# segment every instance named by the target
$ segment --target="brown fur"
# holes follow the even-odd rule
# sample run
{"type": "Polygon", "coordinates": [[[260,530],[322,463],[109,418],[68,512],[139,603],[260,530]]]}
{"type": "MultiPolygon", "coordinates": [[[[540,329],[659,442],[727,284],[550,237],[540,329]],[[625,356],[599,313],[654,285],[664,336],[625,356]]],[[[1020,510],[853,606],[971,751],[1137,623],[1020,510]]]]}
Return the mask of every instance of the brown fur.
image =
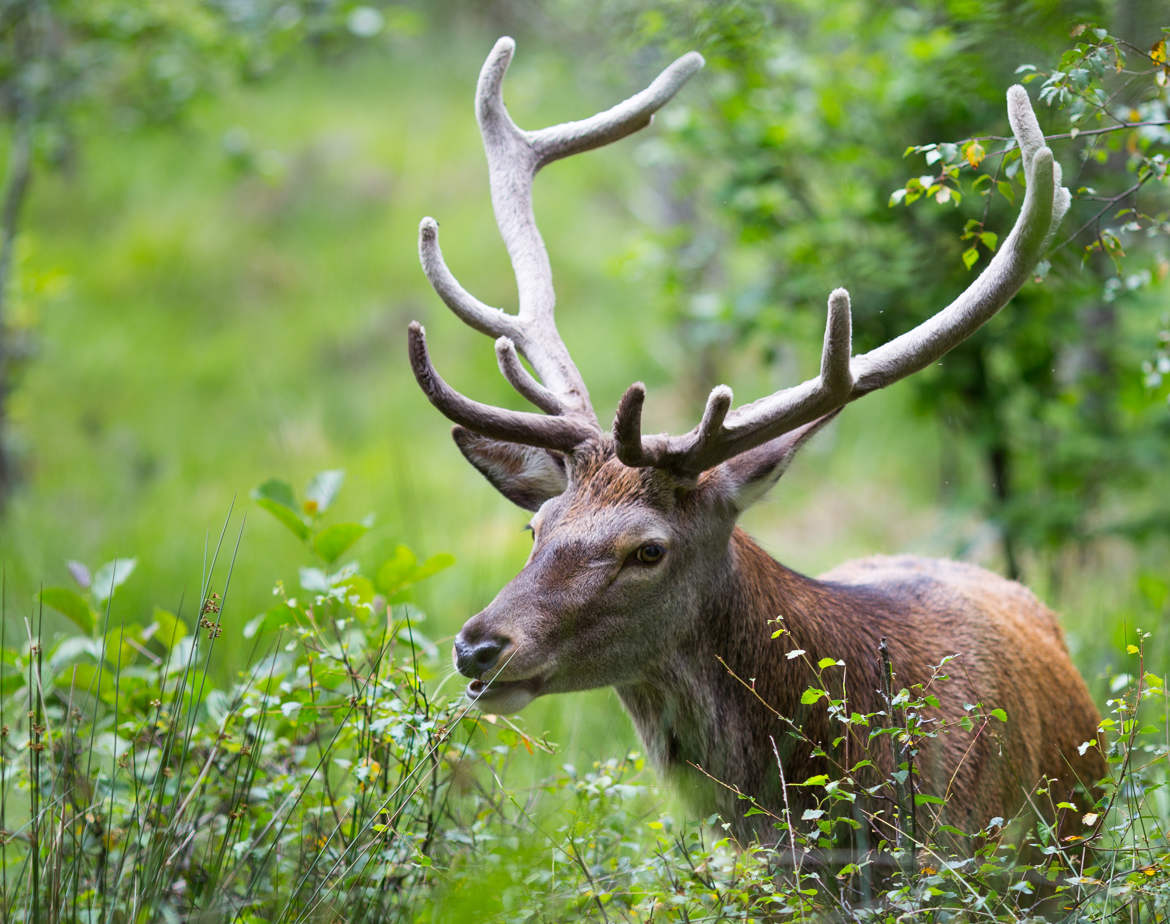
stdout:
{"type": "MultiPolygon", "coordinates": [[[[814,581],[781,566],[734,525],[739,501],[770,485],[811,430],[760,447],[688,484],[658,470],[626,468],[604,445],[573,461],[534,519],[535,546],[528,564],[485,610],[467,622],[456,644],[471,645],[491,637],[506,643],[500,666],[481,675],[502,689],[526,690],[500,707],[521,708],[533,695],[615,685],[653,761],[680,782],[702,812],[719,811],[739,839],[776,839],[767,815],[744,815],[748,805],[733,790],[752,796],[771,813],[781,813],[784,804],[773,741],[789,785],[869,757],[883,780],[893,767],[889,738],[855,734],[832,746],[843,731],[823,707],[801,705],[801,695],[815,678],[810,666],[826,656],[845,661],[822,675],[834,697],[845,691],[851,711],[867,714],[882,711],[880,641],[886,638],[898,688],[927,683],[944,657],[955,656],[929,690],[941,701],[940,717],[951,724],[964,715],[964,704],[982,704],[970,733],[958,727],[922,744],[915,790],[948,798],[945,821],[969,832],[1019,810],[1043,777],[1056,781],[1047,804],[1067,797],[1077,781],[1092,786],[1106,771],[1097,747],[1078,754],[1078,745],[1095,737],[1098,714],[1069,656],[1055,616],[1024,587],[970,565],[908,557],[879,557],[846,563],[814,581]],[[631,554],[645,541],[661,542],[669,551],[660,564],[640,565],[631,554]],[[1009,720],[979,719],[992,709],[1005,709],[1009,720]],[[773,639],[780,617],[785,634],[773,639]],[[814,744],[830,756],[815,756],[814,744]]],[[[809,788],[789,787],[788,803],[797,819],[816,794],[809,788]]],[[[492,465],[488,446],[480,445],[477,466],[492,465]]],[[[533,483],[548,482],[549,470],[529,472],[533,483]]],[[[869,812],[890,809],[880,798],[864,807],[869,812]]],[[[504,493],[531,490],[521,478],[504,493]]]]}
{"type": "MultiPolygon", "coordinates": [[[[827,759],[814,757],[810,743],[820,743],[844,767],[869,756],[884,779],[893,767],[888,737],[863,753],[865,744],[852,739],[853,754],[830,744],[844,729],[830,721],[824,708],[800,705],[801,694],[816,679],[809,666],[824,657],[842,658],[846,667],[828,669],[823,676],[834,697],[846,689],[851,709],[864,714],[882,711],[879,643],[886,637],[898,687],[929,682],[932,668],[949,655],[957,655],[931,690],[941,700],[943,718],[957,720],[965,702],[1008,711],[1009,722],[975,722],[978,735],[957,728],[926,744],[918,761],[918,791],[949,797],[946,822],[974,832],[994,816],[1014,814],[1043,776],[1059,779],[1054,801],[1067,798],[1078,780],[1090,786],[1104,776],[1105,766],[1096,747],[1079,756],[1078,745],[1096,736],[1097,712],[1079,675],[1071,665],[1055,616],[1022,586],[967,564],[909,557],[879,557],[850,562],[815,580],[785,569],[737,528],[732,537],[731,572],[710,601],[710,629],[680,647],[649,682],[618,689],[656,762],[687,777],[701,770],[755,798],[775,813],[783,807],[772,741],[776,742],[789,784],[822,773],[840,775],[827,759]],[[807,740],[798,740],[772,710],[793,720],[807,740]],[[773,641],[777,615],[788,633],[773,641]],[[808,655],[789,660],[784,653],[802,648],[808,655]],[[739,681],[755,678],[754,692],[739,681]]],[[[768,837],[772,822],[765,816],[742,817],[747,805],[726,788],[700,785],[704,807],[735,820],[737,834],[768,837]]],[[[797,819],[816,793],[796,786],[789,789],[789,804],[797,819]]]]}

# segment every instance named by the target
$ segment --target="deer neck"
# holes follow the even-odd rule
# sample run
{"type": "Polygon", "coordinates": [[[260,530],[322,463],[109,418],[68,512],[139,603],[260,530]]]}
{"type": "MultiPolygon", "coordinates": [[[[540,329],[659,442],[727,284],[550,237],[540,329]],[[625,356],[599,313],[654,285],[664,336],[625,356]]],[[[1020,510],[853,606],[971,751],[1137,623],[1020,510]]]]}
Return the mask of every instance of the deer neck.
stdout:
{"type": "Polygon", "coordinates": [[[786,659],[785,652],[801,647],[811,654],[832,648],[825,611],[833,606],[824,586],[777,563],[741,530],[734,530],[722,574],[699,605],[693,631],[675,641],[641,682],[617,689],[653,762],[680,783],[683,791],[702,811],[718,811],[727,818],[740,818],[748,806],[728,786],[757,797],[767,805],[781,793],[775,755],[779,754],[787,781],[800,781],[819,769],[805,748],[786,733],[793,727],[780,716],[796,721],[810,738],[817,740],[824,715],[799,706],[810,676],[804,658],[786,659]]]}

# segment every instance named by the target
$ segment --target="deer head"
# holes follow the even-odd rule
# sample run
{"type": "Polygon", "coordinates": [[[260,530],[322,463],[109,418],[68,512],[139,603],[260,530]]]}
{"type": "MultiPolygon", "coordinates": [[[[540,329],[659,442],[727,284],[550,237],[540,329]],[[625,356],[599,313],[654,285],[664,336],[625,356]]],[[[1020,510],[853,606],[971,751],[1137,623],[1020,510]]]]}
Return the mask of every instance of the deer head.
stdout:
{"type": "Polygon", "coordinates": [[[850,299],[844,288],[831,292],[819,376],[735,408],[730,387],[712,389],[699,424],[683,435],[643,434],[641,420],[646,388],[637,382],[624,392],[610,433],[600,427],[584,382],[556,328],[550,263],[532,212],[532,181],[538,169],[555,160],[617,140],[643,127],[704,63],[696,52],[680,57],[638,94],[590,118],[533,131],[518,129],[502,103],[501,86],[515,43],[502,37],[488,56],[478,80],[476,111],[486,151],[494,213],[516,275],[519,299],[515,315],[487,305],[468,293],[448,270],[439,248],[437,224],[429,217],[420,224],[419,247],[423,269],[440,298],[466,324],[493,337],[501,374],[540,412],[509,410],[480,403],[452,389],[434,369],[421,324],[409,325],[409,357],[416,379],[429,400],[456,425],[453,438],[464,455],[507,499],[532,512],[534,544],[527,564],[490,605],[467,622],[455,641],[455,660],[480,708],[495,712],[517,711],[538,695],[609,685],[623,686],[643,683],[667,653],[691,645],[712,628],[703,622],[741,567],[732,537],[738,515],[768,491],[804,442],[847,403],[931,364],[993,316],[1026,281],[1070,201],[1022,86],[1008,90],[1008,113],[1026,171],[1027,191],[1016,223],[987,267],[952,303],[911,330],[866,354],[852,355],[850,299]]]}

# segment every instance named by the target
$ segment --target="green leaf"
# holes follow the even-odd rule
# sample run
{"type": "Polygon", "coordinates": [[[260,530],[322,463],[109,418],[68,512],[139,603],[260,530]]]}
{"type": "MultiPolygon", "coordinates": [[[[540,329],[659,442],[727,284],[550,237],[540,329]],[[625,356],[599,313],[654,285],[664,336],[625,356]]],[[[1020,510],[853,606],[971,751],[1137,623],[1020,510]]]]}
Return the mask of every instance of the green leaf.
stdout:
{"type": "Polygon", "coordinates": [[[393,556],[385,561],[379,568],[375,576],[375,584],[382,593],[390,595],[400,588],[417,565],[417,558],[409,548],[403,545],[398,545],[395,550],[393,556]]]}
{"type": "Polygon", "coordinates": [[[914,796],[914,804],[917,806],[925,804],[936,804],[941,805],[945,804],[944,800],[940,797],[924,793],[916,793],[914,796]]]}
{"type": "Polygon", "coordinates": [[[801,703],[805,705],[809,705],[817,703],[822,698],[828,696],[826,691],[814,688],[808,688],[801,694],[801,703]]]}
{"type": "Polygon", "coordinates": [[[375,574],[375,584],[379,590],[394,602],[400,602],[394,598],[403,593],[411,586],[453,565],[455,561],[453,556],[442,553],[432,556],[420,565],[412,551],[405,546],[399,544],[391,558],[385,561],[375,574]]]}
{"type": "Polygon", "coordinates": [[[991,709],[989,714],[1000,721],[1005,723],[1009,720],[1006,711],[1000,708],[991,709]]]}
{"type": "Polygon", "coordinates": [[[257,500],[266,499],[295,512],[299,510],[293,490],[287,482],[275,478],[269,479],[251,491],[251,496],[257,500]]]}
{"type": "Polygon", "coordinates": [[[327,510],[337,495],[344,479],[344,470],[326,470],[315,476],[309,484],[306,490],[306,512],[319,514],[327,510]]]}
{"type": "Polygon", "coordinates": [[[188,629],[186,624],[169,611],[155,606],[151,626],[147,626],[147,632],[153,640],[168,650],[188,634],[188,629]]]}
{"type": "Polygon", "coordinates": [[[293,622],[296,610],[282,601],[245,624],[243,631],[244,638],[249,639],[254,637],[260,632],[270,632],[278,629],[293,622]]]}
{"type": "Polygon", "coordinates": [[[832,657],[825,657],[818,660],[817,667],[822,670],[832,666],[836,666],[843,663],[837,659],[832,657]]]}
{"type": "Polygon", "coordinates": [[[970,270],[979,259],[979,254],[977,248],[971,247],[962,252],[962,260],[966,269],[970,270]]]}
{"type": "Polygon", "coordinates": [[[996,187],[1000,194],[1012,204],[1015,204],[1016,197],[1014,189],[1011,183],[1007,181],[1001,180],[996,183],[996,187]]]}
{"type": "Polygon", "coordinates": [[[105,603],[129,577],[133,573],[138,561],[134,558],[117,558],[101,566],[94,574],[91,589],[95,599],[99,603],[105,603]]]}
{"type": "Polygon", "coordinates": [[[275,518],[283,524],[300,539],[305,540],[309,539],[309,528],[298,513],[277,502],[265,497],[257,497],[256,502],[258,506],[272,514],[275,518]]]}
{"type": "Polygon", "coordinates": [[[131,665],[138,656],[143,627],[135,623],[127,623],[122,626],[109,629],[105,635],[101,653],[105,659],[112,667],[124,669],[131,665]]]}
{"type": "Polygon", "coordinates": [[[979,234],[979,240],[988,250],[993,252],[996,250],[998,242],[998,236],[995,232],[985,231],[979,234]]]}
{"type": "Polygon", "coordinates": [[[41,603],[63,614],[89,635],[93,633],[97,624],[97,618],[96,614],[89,604],[81,595],[70,589],[61,587],[52,587],[41,590],[38,596],[41,603]]]}
{"type": "Polygon", "coordinates": [[[254,489],[250,494],[260,507],[270,513],[281,522],[300,539],[305,540],[309,538],[309,530],[300,512],[293,490],[288,483],[278,479],[269,479],[254,489]]]}
{"type": "Polygon", "coordinates": [[[411,578],[411,583],[417,583],[455,564],[455,557],[446,553],[440,553],[428,558],[413,574],[411,578]]]}
{"type": "Polygon", "coordinates": [[[331,564],[369,530],[367,527],[359,523],[336,523],[317,534],[313,539],[313,546],[316,551],[327,563],[331,564]]]}

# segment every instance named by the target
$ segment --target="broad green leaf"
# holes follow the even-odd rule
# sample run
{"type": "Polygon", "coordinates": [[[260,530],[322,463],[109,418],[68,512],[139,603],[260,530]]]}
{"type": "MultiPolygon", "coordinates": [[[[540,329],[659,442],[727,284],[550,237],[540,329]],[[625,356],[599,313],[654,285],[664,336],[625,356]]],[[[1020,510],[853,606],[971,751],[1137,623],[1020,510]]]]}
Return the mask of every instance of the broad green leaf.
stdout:
{"type": "Polygon", "coordinates": [[[63,614],[89,635],[93,633],[97,624],[97,617],[90,605],[81,595],[70,589],[59,587],[51,587],[42,589],[38,596],[41,603],[63,614]]]}
{"type": "Polygon", "coordinates": [[[254,638],[258,633],[274,631],[294,621],[295,609],[282,602],[260,614],[245,624],[243,631],[244,638],[249,639],[254,638]]]}
{"type": "Polygon", "coordinates": [[[801,704],[808,705],[814,704],[827,695],[826,691],[814,688],[808,688],[801,694],[801,704]]]}
{"type": "Polygon", "coordinates": [[[359,575],[354,575],[341,583],[346,599],[351,600],[356,597],[358,603],[368,604],[372,601],[376,593],[373,583],[363,576],[359,575]]]}
{"type": "Polygon", "coordinates": [[[159,607],[155,607],[153,614],[152,623],[147,629],[147,633],[153,640],[169,650],[180,640],[186,636],[188,632],[187,626],[172,613],[159,607]]]}
{"type": "Polygon", "coordinates": [[[139,647],[142,643],[143,627],[135,623],[129,623],[122,626],[113,628],[106,632],[101,652],[107,662],[114,668],[126,669],[139,655],[139,647]]]}
{"type": "Polygon", "coordinates": [[[59,674],[63,668],[74,663],[85,661],[89,663],[95,663],[98,656],[97,643],[94,639],[83,636],[71,636],[64,639],[52,649],[49,659],[49,672],[55,675],[59,674]]]}
{"type": "Polygon", "coordinates": [[[318,533],[313,539],[313,547],[317,552],[328,564],[332,564],[349,548],[368,531],[367,527],[359,523],[337,523],[318,533]]]}
{"type": "Polygon", "coordinates": [[[323,513],[331,504],[339,491],[344,479],[344,470],[326,470],[315,476],[309,484],[306,490],[306,496],[305,509],[307,513],[316,514],[323,513]]]}
{"type": "Polygon", "coordinates": [[[256,497],[256,504],[269,512],[299,538],[306,541],[309,537],[309,529],[307,525],[296,511],[266,497],[256,497]]]}
{"type": "Polygon", "coordinates": [[[995,232],[986,231],[979,233],[979,240],[988,250],[993,252],[996,250],[998,242],[998,237],[995,232]]]}
{"type": "Polygon", "coordinates": [[[401,589],[407,581],[409,575],[415,568],[417,564],[417,558],[409,548],[403,545],[398,545],[395,550],[393,556],[385,561],[379,568],[375,576],[375,584],[380,591],[388,596],[401,589]]]}
{"type": "Polygon", "coordinates": [[[115,679],[112,672],[103,666],[89,663],[79,663],[69,666],[54,678],[53,684],[59,689],[72,689],[79,692],[95,695],[108,702],[112,702],[116,689],[115,679]]]}
{"type": "Polygon", "coordinates": [[[966,268],[970,270],[979,259],[979,254],[977,248],[971,247],[962,252],[962,260],[966,268]]]}
{"type": "Polygon", "coordinates": [[[6,667],[0,670],[0,695],[6,696],[23,687],[27,681],[27,677],[24,672],[16,671],[11,668],[6,667]]]}
{"type": "Polygon", "coordinates": [[[98,568],[93,577],[92,590],[95,600],[99,603],[105,603],[130,576],[134,570],[137,564],[136,558],[117,558],[98,568]]]}
{"type": "Polygon", "coordinates": [[[943,799],[937,796],[924,793],[916,793],[914,796],[914,803],[916,806],[926,804],[936,804],[941,805],[945,804],[943,799]]]}
{"type": "Polygon", "coordinates": [[[1006,711],[1001,708],[996,708],[991,710],[990,711],[990,715],[1000,721],[1005,723],[1009,720],[1006,711]]]}
{"type": "Polygon", "coordinates": [[[427,559],[413,574],[411,578],[411,583],[417,583],[455,564],[455,557],[446,553],[439,553],[427,559]]]}
{"type": "Polygon", "coordinates": [[[299,509],[292,488],[287,482],[275,478],[269,479],[258,486],[250,493],[255,500],[266,499],[297,513],[299,509]]]}

